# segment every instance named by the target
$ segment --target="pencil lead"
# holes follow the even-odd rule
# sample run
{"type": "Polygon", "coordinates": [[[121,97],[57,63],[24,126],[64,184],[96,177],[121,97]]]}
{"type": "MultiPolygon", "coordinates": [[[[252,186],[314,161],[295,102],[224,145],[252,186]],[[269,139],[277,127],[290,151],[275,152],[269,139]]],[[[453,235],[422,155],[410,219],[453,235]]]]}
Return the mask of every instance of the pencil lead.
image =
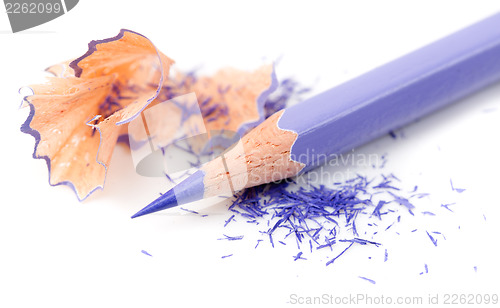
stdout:
{"type": "Polygon", "coordinates": [[[199,170],[177,185],[165,193],[135,214],[130,218],[134,218],[160,211],[180,205],[202,199],[204,194],[204,187],[203,180],[205,173],[199,170]]]}
{"type": "Polygon", "coordinates": [[[174,189],[171,189],[152,202],[132,216],[131,217],[132,219],[138,217],[149,214],[159,211],[177,206],[178,204],[174,191],[174,189]]]}

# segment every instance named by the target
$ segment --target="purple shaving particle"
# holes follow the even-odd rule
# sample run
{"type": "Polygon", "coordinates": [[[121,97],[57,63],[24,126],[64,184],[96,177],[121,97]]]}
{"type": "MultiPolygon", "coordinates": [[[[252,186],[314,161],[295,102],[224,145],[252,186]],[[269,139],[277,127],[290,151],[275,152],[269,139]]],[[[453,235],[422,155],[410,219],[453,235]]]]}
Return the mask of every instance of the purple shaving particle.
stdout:
{"type": "Polygon", "coordinates": [[[392,224],[387,227],[386,227],[385,231],[386,231],[392,227],[394,223],[392,223],[392,224]]]}
{"type": "Polygon", "coordinates": [[[450,179],[450,183],[451,185],[452,191],[457,191],[455,192],[461,193],[465,191],[466,189],[459,188],[455,188],[453,185],[452,179],[450,179]]]}
{"type": "Polygon", "coordinates": [[[388,253],[387,249],[385,249],[384,256],[384,262],[387,262],[388,258],[388,253]]]}
{"type": "Polygon", "coordinates": [[[223,234],[224,236],[224,238],[220,238],[217,240],[226,240],[231,241],[238,240],[242,240],[244,236],[243,235],[239,236],[230,236],[223,234]]]}
{"type": "Polygon", "coordinates": [[[362,245],[371,244],[377,246],[377,247],[382,244],[370,241],[363,239],[357,238],[356,238],[348,240],[344,239],[339,240],[339,242],[348,242],[357,243],[362,245]]]}
{"type": "Polygon", "coordinates": [[[225,221],[224,227],[226,227],[231,220],[234,220],[232,219],[236,216],[233,214],[230,218],[225,221]]]}
{"type": "Polygon", "coordinates": [[[198,214],[199,216],[199,212],[195,212],[197,211],[187,209],[180,207],[181,210],[194,214],[198,214]]]}
{"type": "Polygon", "coordinates": [[[371,283],[371,284],[375,284],[377,283],[373,280],[365,277],[359,276],[358,277],[371,283]]]}
{"type": "Polygon", "coordinates": [[[330,265],[332,263],[345,253],[349,248],[351,248],[354,243],[353,241],[347,248],[346,248],[338,255],[337,256],[326,263],[326,266],[330,265]]]}
{"type": "Polygon", "coordinates": [[[274,244],[272,236],[272,234],[269,234],[269,236],[270,242],[273,248],[274,248],[274,244]]]}
{"type": "Polygon", "coordinates": [[[435,216],[435,214],[429,211],[425,211],[421,213],[425,215],[435,216]]]}
{"type": "MultiPolygon", "coordinates": [[[[322,227],[318,228],[312,236],[313,239],[317,238],[318,233],[321,231],[322,227]]],[[[334,230],[336,229],[331,229],[334,230]]]]}
{"type": "MultiPolygon", "coordinates": [[[[174,183],[175,184],[174,180],[166,173],[164,172],[165,177],[167,178],[170,183],[174,183]]],[[[165,157],[165,153],[163,152],[163,157],[164,155],[165,157]]],[[[161,151],[165,151],[162,149],[164,148],[160,148],[163,150],[161,151]]]]}
{"type": "Polygon", "coordinates": [[[451,203],[449,204],[441,204],[441,207],[443,207],[451,212],[452,212],[454,211],[450,209],[449,206],[453,205],[456,203],[451,203]]]}
{"type": "Polygon", "coordinates": [[[400,189],[391,185],[388,185],[392,182],[389,180],[384,180],[384,181],[380,183],[376,186],[372,187],[378,189],[382,188],[387,189],[400,190],[400,189]]]}
{"type": "Polygon", "coordinates": [[[228,254],[230,255],[226,255],[221,257],[222,259],[233,256],[233,254],[228,254]]]}
{"type": "Polygon", "coordinates": [[[411,231],[412,233],[417,231],[419,229],[415,229],[411,231]]]}
{"type": "Polygon", "coordinates": [[[427,234],[430,239],[434,245],[435,246],[437,246],[437,239],[434,239],[431,234],[428,234],[430,233],[426,231],[427,234]]]}
{"type": "Polygon", "coordinates": [[[222,86],[220,84],[218,87],[218,92],[222,95],[228,92],[231,87],[231,85],[228,85],[224,88],[220,87],[222,86]]]}
{"type": "Polygon", "coordinates": [[[263,241],[264,240],[259,239],[258,238],[257,243],[255,247],[255,249],[258,247],[259,243],[263,241]]]}
{"type": "Polygon", "coordinates": [[[425,273],[428,273],[428,265],[426,264],[424,264],[425,269],[425,273]]]}
{"type": "Polygon", "coordinates": [[[474,271],[477,272],[477,266],[474,266],[474,271]]]}
{"type": "MultiPolygon", "coordinates": [[[[401,182],[401,180],[392,173],[390,174],[389,174],[388,178],[391,178],[399,182],[401,182]]],[[[385,178],[385,176],[383,175],[381,176],[385,178]]]]}
{"type": "Polygon", "coordinates": [[[316,248],[317,250],[320,249],[327,247],[331,249],[329,250],[333,250],[332,245],[336,244],[335,243],[335,241],[328,241],[328,239],[326,244],[318,245],[316,248]]]}
{"type": "Polygon", "coordinates": [[[282,241],[278,241],[280,244],[285,245],[287,244],[282,241]]]}
{"type": "Polygon", "coordinates": [[[304,260],[308,260],[305,258],[301,257],[303,253],[304,252],[299,252],[296,256],[292,257],[294,258],[294,261],[296,261],[300,259],[304,260]]]}
{"type": "MultiPolygon", "coordinates": [[[[378,166],[379,169],[383,169],[385,166],[387,162],[387,154],[385,154],[381,156],[382,162],[380,166],[378,166]]],[[[376,168],[376,166],[374,165],[371,166],[374,168],[376,168]]]]}
{"type": "Polygon", "coordinates": [[[148,251],[142,250],[141,251],[142,253],[148,256],[152,257],[152,255],[147,252],[148,251]]]}
{"type": "Polygon", "coordinates": [[[380,210],[385,203],[386,205],[386,202],[381,200],[382,201],[379,201],[375,209],[373,210],[372,215],[378,216],[379,218],[380,219],[381,219],[380,210]]]}
{"type": "Polygon", "coordinates": [[[420,199],[426,197],[430,195],[427,193],[416,193],[418,194],[414,194],[409,197],[412,198],[416,197],[420,199]]]}
{"type": "Polygon", "coordinates": [[[411,211],[414,207],[414,205],[410,203],[408,199],[404,198],[403,197],[394,195],[392,192],[387,192],[390,194],[395,197],[394,201],[408,208],[408,211],[413,215],[414,215],[411,211]]]}

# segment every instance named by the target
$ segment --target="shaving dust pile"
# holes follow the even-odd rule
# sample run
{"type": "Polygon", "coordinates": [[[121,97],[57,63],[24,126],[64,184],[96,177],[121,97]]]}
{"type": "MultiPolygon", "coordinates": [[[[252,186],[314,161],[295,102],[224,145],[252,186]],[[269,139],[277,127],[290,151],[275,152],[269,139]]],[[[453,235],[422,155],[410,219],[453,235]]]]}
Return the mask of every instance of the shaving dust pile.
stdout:
{"type": "MultiPolygon", "coordinates": [[[[429,194],[419,192],[417,185],[410,190],[404,190],[400,187],[402,183],[395,175],[390,174],[371,179],[359,175],[343,182],[337,182],[328,187],[324,185],[300,185],[291,181],[268,184],[247,189],[237,195],[228,209],[233,213],[224,226],[243,221],[255,225],[264,238],[258,240],[256,247],[266,239],[274,247],[278,244],[286,245],[295,244],[299,252],[293,260],[307,259],[305,256],[319,250],[331,250],[332,254],[326,263],[327,266],[333,263],[354,245],[371,245],[382,248],[382,243],[377,240],[378,233],[382,231],[387,232],[402,221],[401,217],[407,215],[435,216],[431,211],[419,211],[414,204],[416,200],[424,198],[429,194]],[[341,245],[342,250],[334,249],[341,245]]],[[[415,229],[411,232],[422,232],[431,239],[432,244],[437,245],[437,237],[441,232],[415,229]]],[[[385,262],[388,254],[385,249],[385,262]]]]}

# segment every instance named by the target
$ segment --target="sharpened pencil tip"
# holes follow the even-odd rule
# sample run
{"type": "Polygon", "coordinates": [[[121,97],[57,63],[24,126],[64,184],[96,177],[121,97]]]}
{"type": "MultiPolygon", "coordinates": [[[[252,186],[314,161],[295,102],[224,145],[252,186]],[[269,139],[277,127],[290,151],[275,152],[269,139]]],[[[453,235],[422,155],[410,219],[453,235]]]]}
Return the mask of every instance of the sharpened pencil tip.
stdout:
{"type": "Polygon", "coordinates": [[[204,192],[204,183],[203,185],[204,171],[199,170],[173,188],[162,195],[131,217],[132,219],[138,217],[156,212],[177,206],[181,204],[192,202],[203,198],[204,192]]]}
{"type": "Polygon", "coordinates": [[[132,219],[138,217],[149,214],[159,211],[177,206],[178,204],[175,194],[173,189],[165,193],[135,214],[131,217],[132,219]]]}

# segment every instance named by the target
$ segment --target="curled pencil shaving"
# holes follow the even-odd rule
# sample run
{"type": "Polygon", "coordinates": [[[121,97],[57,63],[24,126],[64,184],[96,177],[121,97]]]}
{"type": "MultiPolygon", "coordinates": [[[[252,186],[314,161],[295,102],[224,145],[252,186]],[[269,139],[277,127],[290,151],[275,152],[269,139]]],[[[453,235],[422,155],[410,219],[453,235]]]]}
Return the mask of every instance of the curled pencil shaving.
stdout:
{"type": "Polygon", "coordinates": [[[103,40],[90,42],[88,51],[81,58],[46,69],[55,75],[44,84],[31,86],[34,94],[23,98],[30,107],[30,114],[21,128],[23,132],[33,135],[36,140],[33,157],[46,159],[49,170],[49,183],[54,186],[64,184],[73,188],[79,200],[83,200],[96,190],[103,188],[107,168],[122,125],[127,123],[137,116],[158,94],[173,61],[158,51],[146,37],[128,30],[121,30],[116,37],[103,40]],[[159,84],[156,89],[142,86],[146,82],[159,84]]]}
{"type": "Polygon", "coordinates": [[[237,132],[242,136],[252,128],[261,123],[265,118],[264,109],[264,105],[269,94],[276,90],[278,84],[273,66],[267,65],[249,73],[230,68],[223,69],[218,72],[212,77],[206,77],[202,78],[193,85],[193,90],[199,97],[203,98],[200,104],[207,128],[211,130],[218,130],[225,129],[237,132]]]}
{"type": "MultiPolygon", "coordinates": [[[[23,106],[30,106],[30,114],[20,130],[35,137],[35,149],[32,157],[46,160],[49,171],[49,184],[54,186],[63,184],[72,187],[79,200],[84,200],[95,190],[103,188],[112,153],[119,137],[130,133],[128,124],[144,110],[176,96],[191,92],[196,93],[206,131],[221,130],[231,130],[242,134],[263,121],[265,117],[264,105],[269,94],[275,90],[278,84],[272,65],[264,66],[253,72],[247,72],[230,69],[221,70],[213,76],[197,78],[192,74],[177,73],[173,78],[168,76],[173,60],[158,51],[148,38],[129,30],[121,30],[117,36],[107,39],[90,42],[88,50],[84,55],[72,61],[67,61],[50,67],[45,70],[53,75],[43,84],[29,86],[34,94],[24,97],[23,106]]],[[[152,119],[148,122],[153,134],[164,133],[164,143],[171,142],[172,134],[167,132],[182,122],[183,116],[174,104],[164,104],[169,108],[167,117],[152,119]]],[[[143,140],[147,137],[139,134],[132,139],[143,140]]],[[[185,121],[192,127],[192,121],[185,121]]]]}
{"type": "Polygon", "coordinates": [[[156,110],[147,114],[148,135],[142,127],[142,123],[129,126],[128,134],[134,144],[142,144],[149,138],[154,137],[156,147],[163,147],[173,142],[176,138],[176,132],[181,131],[190,136],[198,134],[206,134],[208,138],[193,138],[189,140],[194,151],[198,153],[205,149],[209,141],[213,141],[216,136],[231,140],[232,133],[242,136],[265,119],[265,104],[270,93],[276,90],[278,83],[273,65],[265,65],[252,72],[243,71],[232,68],[227,68],[220,70],[212,76],[197,77],[192,73],[185,74],[178,72],[164,84],[161,91],[156,99],[149,108],[156,110]],[[195,98],[187,99],[183,96],[182,100],[177,102],[177,97],[195,92],[195,98]],[[168,100],[172,100],[173,104],[160,104],[168,100]]]}

